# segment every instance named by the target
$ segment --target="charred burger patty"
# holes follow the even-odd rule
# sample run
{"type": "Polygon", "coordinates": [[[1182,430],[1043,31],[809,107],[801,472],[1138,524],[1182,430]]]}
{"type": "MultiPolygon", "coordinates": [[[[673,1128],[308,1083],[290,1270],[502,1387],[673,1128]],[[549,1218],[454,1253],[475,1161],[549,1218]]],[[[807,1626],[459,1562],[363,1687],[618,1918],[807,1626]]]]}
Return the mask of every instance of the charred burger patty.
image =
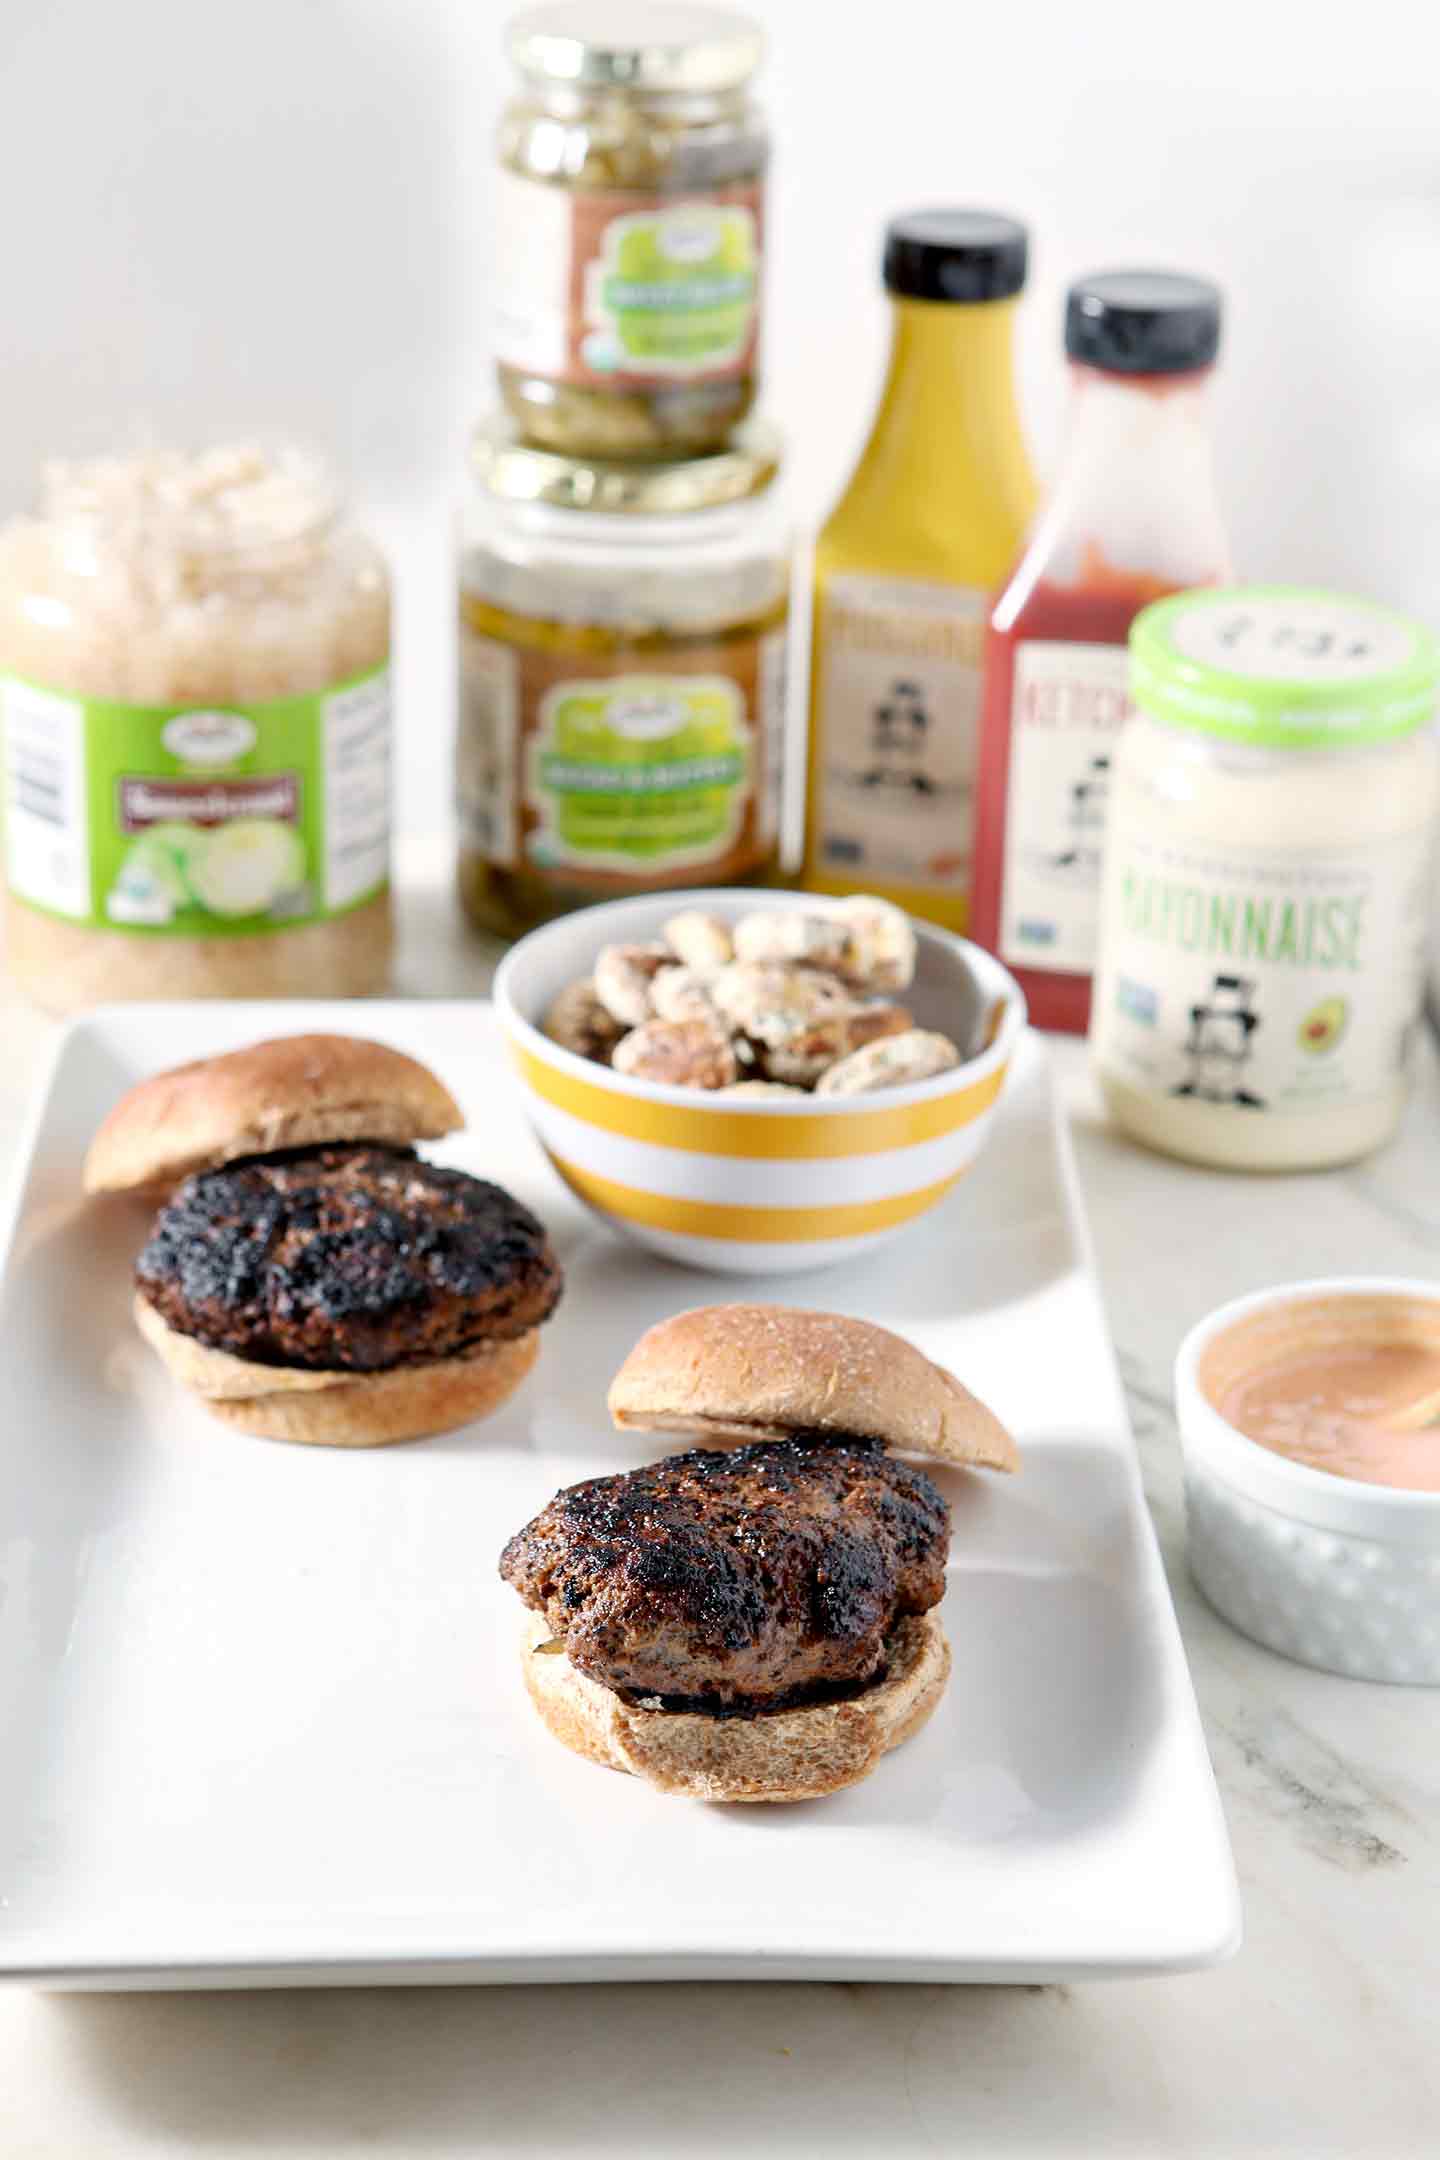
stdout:
{"type": "Polygon", "coordinates": [[[451,1357],[485,1341],[513,1340],[544,1322],[559,1300],[562,1276],[543,1227],[532,1213],[497,1185],[420,1160],[409,1148],[359,1144],[321,1147],[241,1161],[187,1178],[160,1213],[135,1269],[139,1291],[173,1330],[255,1363],[369,1373],[409,1362],[451,1357]]]}
{"type": "Polygon", "coordinates": [[[499,1572],[546,1621],[575,1668],[632,1702],[733,1716],[786,1708],[854,1691],[884,1676],[887,1637],[901,1616],[922,1614],[941,1601],[950,1527],[948,1503],[926,1473],[883,1454],[878,1444],[830,1435],[689,1452],[629,1473],[593,1479],[561,1491],[503,1550],[499,1572]]]}

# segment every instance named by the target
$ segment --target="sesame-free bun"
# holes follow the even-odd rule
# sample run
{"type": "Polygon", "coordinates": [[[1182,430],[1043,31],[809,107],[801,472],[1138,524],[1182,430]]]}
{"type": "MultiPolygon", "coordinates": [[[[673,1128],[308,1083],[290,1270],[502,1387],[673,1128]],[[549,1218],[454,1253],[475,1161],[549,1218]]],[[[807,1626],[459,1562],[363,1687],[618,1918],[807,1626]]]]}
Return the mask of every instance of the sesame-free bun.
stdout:
{"type": "Polygon", "coordinates": [[[402,1144],[440,1137],[463,1126],[463,1115],[447,1089],[425,1065],[385,1044],[349,1035],[302,1034],[263,1041],[243,1049],[170,1069],[137,1084],[115,1104],[92,1141],[83,1170],[86,1192],[165,1192],[189,1174],[239,1158],[291,1148],[355,1140],[402,1144]]]}
{"type": "Polygon", "coordinates": [[[751,1803],[796,1802],[815,1799],[857,1783],[890,1751],[919,1731],[936,1707],[949,1677],[950,1653],[938,1613],[898,1620],[888,1639],[885,1677],[847,1700],[734,1718],[635,1707],[576,1669],[561,1649],[543,1649],[551,1634],[543,1614],[527,1614],[522,1651],[524,1680],[532,1701],[552,1735],[581,1756],[645,1779],[663,1792],[709,1801],[751,1803]]]}
{"type": "Polygon", "coordinates": [[[539,1346],[538,1328],[508,1340],[489,1341],[459,1355],[395,1366],[372,1373],[326,1372],[259,1364],[213,1349],[171,1328],[142,1295],[134,1300],[135,1323],[175,1378],[195,1394],[209,1413],[232,1427],[261,1437],[335,1447],[374,1446],[431,1436],[489,1416],[509,1398],[534,1365],[539,1346]]]}
{"type": "Polygon", "coordinates": [[[899,1336],[870,1322],[841,1315],[766,1304],[727,1304],[691,1309],[655,1325],[642,1336],[612,1381],[608,1399],[613,1421],[619,1428],[692,1434],[707,1445],[783,1438],[799,1433],[832,1432],[880,1441],[896,1451],[1009,1471],[1020,1467],[1017,1446],[996,1417],[953,1376],[899,1336]]]}

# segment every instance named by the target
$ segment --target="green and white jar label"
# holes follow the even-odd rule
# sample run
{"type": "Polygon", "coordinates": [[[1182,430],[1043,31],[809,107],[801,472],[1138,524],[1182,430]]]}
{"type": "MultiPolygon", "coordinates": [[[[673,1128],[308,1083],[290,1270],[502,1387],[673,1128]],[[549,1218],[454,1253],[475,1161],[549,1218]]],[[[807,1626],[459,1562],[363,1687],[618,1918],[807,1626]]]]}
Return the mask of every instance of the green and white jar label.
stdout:
{"type": "Polygon", "coordinates": [[[733,364],[747,346],[758,281],[755,217],[742,205],[699,204],[620,215],[604,225],[600,255],[587,268],[587,331],[582,352],[587,365],[596,372],[647,371],[683,375],[733,364]]]}
{"type": "Polygon", "coordinates": [[[673,196],[651,190],[573,190],[501,171],[498,189],[495,344],[499,362],[546,377],[590,386],[653,387],[689,379],[722,380],[743,376],[755,365],[761,291],[762,189],[758,180],[673,196]]]}
{"type": "Polygon", "coordinates": [[[75,922],[145,936],[244,936],[281,930],[339,915],[380,893],[388,877],[390,728],[388,670],[385,666],[324,691],[260,703],[144,706],[71,696],[12,676],[0,676],[0,750],[3,754],[6,876],[11,896],[30,907],[75,922]]]}
{"type": "Polygon", "coordinates": [[[1152,1096],[1242,1110],[1249,1116],[1331,1110],[1378,1097],[1394,1087],[1406,1068],[1419,1017],[1432,845],[1428,828],[1344,846],[1251,845],[1167,832],[1152,808],[1122,788],[1108,825],[1101,964],[1095,986],[1092,1044],[1101,1070],[1152,1096]]]}
{"type": "Polygon", "coordinates": [[[528,853],[538,867],[565,865],[631,870],[711,862],[729,852],[740,830],[751,773],[751,743],[741,696],[734,682],[719,676],[686,678],[637,675],[574,681],[552,690],[541,703],[539,730],[530,743],[530,797],[540,820],[529,836],[528,853]]]}
{"type": "Polygon", "coordinates": [[[525,870],[571,888],[589,871],[602,875],[604,888],[646,890],[657,877],[739,882],[765,865],[777,844],[784,713],[785,633],[783,626],[685,647],[685,664],[641,671],[633,656],[588,659],[505,643],[472,630],[467,620],[461,630],[461,688],[457,767],[459,817],[464,846],[492,865],[525,870]]]}

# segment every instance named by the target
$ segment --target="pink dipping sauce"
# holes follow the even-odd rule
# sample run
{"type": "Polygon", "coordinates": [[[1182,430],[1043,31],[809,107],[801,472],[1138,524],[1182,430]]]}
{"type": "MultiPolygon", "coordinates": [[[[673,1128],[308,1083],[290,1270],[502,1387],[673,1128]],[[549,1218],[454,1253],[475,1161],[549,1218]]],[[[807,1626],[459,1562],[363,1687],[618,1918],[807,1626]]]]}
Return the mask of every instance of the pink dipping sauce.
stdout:
{"type": "Polygon", "coordinates": [[[1313,1344],[1239,1375],[1229,1375],[1210,1397],[1225,1420],[1258,1444],[1295,1461],[1338,1476],[1418,1491],[1440,1491],[1440,1348],[1413,1339],[1357,1343],[1352,1340],[1329,1347],[1313,1344]],[[1433,1397],[1432,1421],[1407,1430],[1403,1413],[1433,1397]]]}

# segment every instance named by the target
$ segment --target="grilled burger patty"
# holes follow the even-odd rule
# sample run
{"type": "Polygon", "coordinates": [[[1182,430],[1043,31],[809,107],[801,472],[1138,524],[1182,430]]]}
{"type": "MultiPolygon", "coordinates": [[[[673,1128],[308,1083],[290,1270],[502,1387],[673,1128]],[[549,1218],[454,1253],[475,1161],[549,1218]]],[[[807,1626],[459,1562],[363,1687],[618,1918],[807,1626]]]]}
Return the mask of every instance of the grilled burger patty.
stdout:
{"type": "Polygon", "coordinates": [[[361,1144],[320,1147],[235,1163],[186,1179],[160,1213],[135,1268],[139,1290],[170,1327],[203,1343],[258,1363],[327,1370],[379,1371],[406,1362],[447,1357],[489,1340],[511,1340],[545,1320],[558,1302],[562,1277],[543,1226],[528,1209],[497,1185],[420,1160],[410,1149],[361,1144]]]}
{"type": "Polygon", "coordinates": [[[661,1707],[749,1715],[852,1691],[882,1675],[886,1637],[897,1617],[922,1614],[942,1598],[950,1525],[948,1503],[926,1473],[885,1455],[875,1443],[827,1435],[689,1452],[629,1473],[598,1478],[564,1489],[504,1548],[499,1572],[546,1621],[577,1669],[632,1701],[659,1699],[661,1707]]]}

